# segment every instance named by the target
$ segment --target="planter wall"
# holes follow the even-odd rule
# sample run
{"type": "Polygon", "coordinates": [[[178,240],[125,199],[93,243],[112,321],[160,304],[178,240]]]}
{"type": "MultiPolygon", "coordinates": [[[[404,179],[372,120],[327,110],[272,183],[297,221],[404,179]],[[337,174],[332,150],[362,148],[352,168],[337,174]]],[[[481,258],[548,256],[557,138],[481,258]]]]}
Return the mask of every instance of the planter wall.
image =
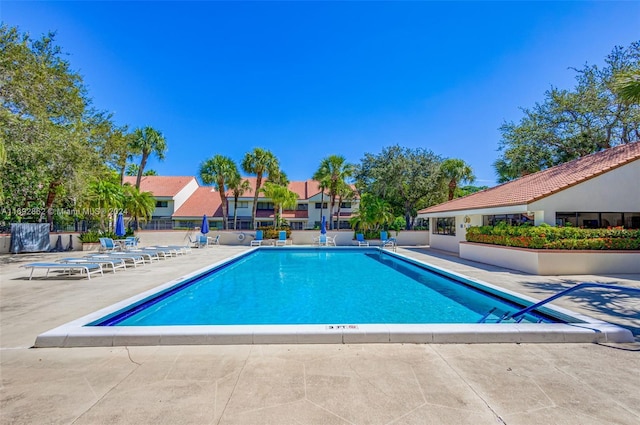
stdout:
{"type": "Polygon", "coordinates": [[[101,244],[99,243],[82,243],[82,251],[99,251],[101,244]]]}
{"type": "Polygon", "coordinates": [[[508,247],[467,242],[460,242],[460,258],[498,266],[538,275],[572,275],[640,273],[640,251],[569,250],[536,250],[532,249],[508,247]]]}

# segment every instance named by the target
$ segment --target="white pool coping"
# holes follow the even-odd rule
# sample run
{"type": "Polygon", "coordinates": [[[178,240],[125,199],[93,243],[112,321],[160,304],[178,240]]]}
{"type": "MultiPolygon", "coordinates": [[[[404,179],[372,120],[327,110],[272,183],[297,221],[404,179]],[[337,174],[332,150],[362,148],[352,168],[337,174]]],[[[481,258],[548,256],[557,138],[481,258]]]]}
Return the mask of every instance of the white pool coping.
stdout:
{"type": "MultiPolygon", "coordinates": [[[[327,325],[237,325],[147,326],[91,326],[87,325],[185,281],[207,272],[212,268],[221,266],[258,249],[284,249],[260,247],[241,253],[169,282],[41,334],[36,338],[35,347],[75,347],[187,345],[270,344],[315,344],[378,343],[600,343],[623,343],[635,341],[629,330],[549,304],[543,310],[547,314],[568,318],[577,323],[550,323],[432,324],[347,324],[339,323],[327,325]]],[[[491,292],[498,292],[504,297],[534,303],[539,300],[415,260],[400,254],[384,251],[388,254],[452,277],[491,292]]],[[[364,248],[342,248],[338,249],[368,249],[364,248]]]]}

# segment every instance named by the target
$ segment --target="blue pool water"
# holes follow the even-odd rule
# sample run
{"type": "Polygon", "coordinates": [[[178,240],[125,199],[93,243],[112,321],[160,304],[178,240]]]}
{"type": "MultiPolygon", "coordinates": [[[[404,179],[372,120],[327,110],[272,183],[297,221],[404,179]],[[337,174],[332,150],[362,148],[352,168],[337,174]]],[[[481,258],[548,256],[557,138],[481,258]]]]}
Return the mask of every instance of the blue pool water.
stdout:
{"type": "MultiPolygon", "coordinates": [[[[378,250],[283,249],[260,249],[212,272],[181,284],[169,294],[165,293],[148,299],[144,303],[121,311],[93,324],[100,326],[131,326],[289,324],[384,323],[390,324],[413,323],[496,323],[507,314],[523,308],[378,250]]],[[[536,315],[527,315],[523,321],[536,322],[548,320],[536,315]]]]}

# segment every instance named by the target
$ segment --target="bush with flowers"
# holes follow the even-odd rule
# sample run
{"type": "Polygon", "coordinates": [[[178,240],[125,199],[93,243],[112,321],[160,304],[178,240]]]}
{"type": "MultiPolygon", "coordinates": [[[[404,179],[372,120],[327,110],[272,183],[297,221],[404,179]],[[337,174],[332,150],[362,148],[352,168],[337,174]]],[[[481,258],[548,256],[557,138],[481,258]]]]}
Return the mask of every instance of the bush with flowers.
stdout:
{"type": "Polygon", "coordinates": [[[590,250],[640,250],[640,229],[626,229],[619,227],[600,229],[585,229],[573,227],[554,227],[544,224],[537,226],[511,226],[501,223],[495,226],[480,226],[467,229],[466,240],[472,242],[524,248],[543,249],[590,250]]]}

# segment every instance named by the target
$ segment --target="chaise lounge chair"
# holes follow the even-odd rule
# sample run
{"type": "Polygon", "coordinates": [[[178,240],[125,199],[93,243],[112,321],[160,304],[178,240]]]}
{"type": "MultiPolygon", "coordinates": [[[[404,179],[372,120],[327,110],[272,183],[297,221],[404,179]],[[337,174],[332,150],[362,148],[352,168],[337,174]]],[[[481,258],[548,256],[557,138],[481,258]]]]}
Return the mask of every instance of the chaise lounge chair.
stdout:
{"type": "Polygon", "coordinates": [[[113,239],[109,238],[99,238],[100,244],[101,244],[100,251],[103,252],[109,252],[120,251],[120,246],[116,245],[113,239]]]}
{"type": "Polygon", "coordinates": [[[73,271],[78,271],[82,274],[86,273],[88,280],[91,278],[91,274],[98,273],[103,276],[103,270],[101,264],[91,263],[84,263],[80,264],[76,263],[29,263],[20,267],[31,268],[31,272],[29,276],[29,280],[32,280],[32,276],[35,269],[46,269],[47,271],[45,277],[46,278],[51,270],[66,272],[68,272],[68,276],[71,276],[73,271]]]}
{"type": "Polygon", "coordinates": [[[93,259],[119,259],[124,261],[132,265],[136,268],[138,264],[145,265],[145,260],[144,256],[136,253],[107,253],[103,254],[98,254],[88,255],[84,258],[93,259]]]}
{"type": "Polygon", "coordinates": [[[251,241],[250,246],[261,246],[261,245],[263,241],[263,231],[261,230],[257,230],[256,232],[255,239],[251,241]]]}
{"type": "Polygon", "coordinates": [[[280,231],[279,234],[279,239],[275,241],[276,246],[285,246],[287,243],[287,235],[286,231],[280,231]]]}
{"type": "Polygon", "coordinates": [[[385,231],[381,231],[380,235],[381,239],[381,246],[383,249],[386,248],[392,248],[395,252],[396,248],[396,239],[392,237],[390,238],[388,237],[388,233],[385,231]]]}
{"type": "Polygon", "coordinates": [[[356,235],[356,239],[358,243],[358,246],[369,246],[369,242],[364,239],[364,235],[361,233],[357,233],[356,235]]]}
{"type": "Polygon", "coordinates": [[[63,258],[58,260],[59,263],[68,264],[84,264],[93,263],[102,265],[103,269],[108,266],[109,266],[115,275],[117,268],[122,268],[126,271],[126,264],[123,259],[113,258],[84,258],[70,257],[68,258],[63,258]]]}

